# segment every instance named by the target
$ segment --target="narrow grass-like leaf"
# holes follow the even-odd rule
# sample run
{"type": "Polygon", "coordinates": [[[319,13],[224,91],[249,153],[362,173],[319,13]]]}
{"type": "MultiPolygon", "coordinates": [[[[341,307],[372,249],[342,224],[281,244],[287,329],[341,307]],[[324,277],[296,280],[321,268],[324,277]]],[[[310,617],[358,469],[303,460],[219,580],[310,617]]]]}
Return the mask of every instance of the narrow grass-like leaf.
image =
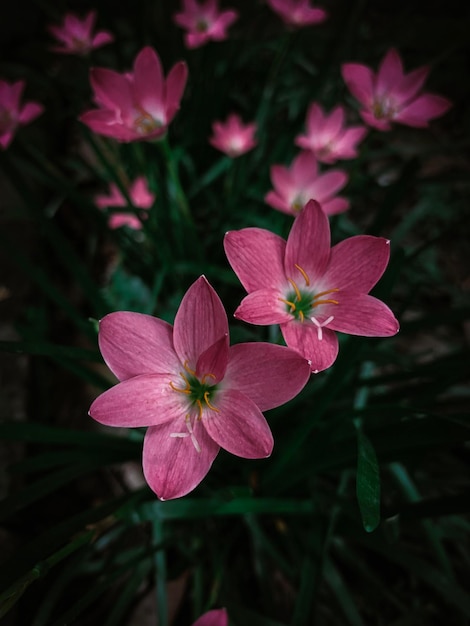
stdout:
{"type": "Polygon", "coordinates": [[[363,524],[366,531],[371,532],[376,529],[380,521],[380,479],[379,468],[376,454],[372,444],[366,435],[362,432],[358,430],[357,437],[358,453],[357,464],[356,487],[356,493],[363,524]]]}

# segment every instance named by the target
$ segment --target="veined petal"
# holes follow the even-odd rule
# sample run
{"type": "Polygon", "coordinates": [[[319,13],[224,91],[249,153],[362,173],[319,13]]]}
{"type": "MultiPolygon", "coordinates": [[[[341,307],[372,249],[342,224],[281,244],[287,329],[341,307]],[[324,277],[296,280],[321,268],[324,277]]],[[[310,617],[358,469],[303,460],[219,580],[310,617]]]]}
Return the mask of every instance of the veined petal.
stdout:
{"type": "Polygon", "coordinates": [[[384,238],[365,235],[360,235],[346,239],[334,246],[331,251],[329,264],[321,283],[327,288],[354,290],[359,292],[368,293],[377,282],[383,274],[389,261],[390,253],[390,242],[384,238]]]}
{"type": "Polygon", "coordinates": [[[183,415],[180,420],[168,422],[159,426],[153,426],[148,429],[144,440],[143,453],[143,470],[146,481],[160,499],[165,500],[182,497],[194,489],[207,474],[219,450],[219,446],[207,433],[200,420],[196,420],[192,428],[193,432],[191,437],[187,429],[183,415]],[[179,437],[173,435],[183,434],[179,437]]]}
{"type": "Polygon", "coordinates": [[[284,261],[286,242],[279,236],[267,230],[258,228],[246,228],[238,231],[229,231],[224,238],[224,249],[229,262],[245,289],[249,292],[268,287],[277,288],[285,282],[284,261]]]}
{"type": "Polygon", "coordinates": [[[174,323],[173,340],[175,349],[182,363],[187,362],[191,369],[195,369],[198,360],[201,354],[222,337],[228,334],[228,323],[226,313],[220,298],[204,276],[200,276],[190,287],[183,298],[176,314],[174,323]]]}
{"type": "Polygon", "coordinates": [[[203,425],[211,438],[227,451],[237,456],[250,459],[265,458],[271,454],[274,443],[271,431],[263,415],[257,405],[247,396],[238,390],[230,389],[224,390],[215,397],[214,401],[217,411],[206,411],[202,419],[203,425]]]}
{"type": "Polygon", "coordinates": [[[310,376],[310,368],[307,361],[296,352],[286,347],[262,342],[236,344],[229,349],[229,360],[223,384],[232,389],[237,389],[254,401],[261,411],[268,410],[281,405],[293,398],[303,389],[310,376]]]}
{"type": "Polygon", "coordinates": [[[399,324],[393,313],[386,304],[374,297],[369,295],[346,290],[335,293],[335,299],[340,303],[331,310],[334,318],[329,325],[331,329],[354,335],[373,337],[383,337],[395,335],[399,329],[399,324]]]}
{"type": "Polygon", "coordinates": [[[301,354],[309,362],[312,373],[317,373],[326,369],[332,365],[336,359],[339,349],[337,336],[334,331],[324,327],[321,330],[321,339],[318,331],[318,327],[312,323],[306,322],[303,323],[295,321],[287,324],[282,324],[280,328],[287,345],[301,354]]]}
{"type": "Polygon", "coordinates": [[[429,121],[444,114],[451,108],[452,104],[448,99],[438,95],[430,94],[424,94],[405,107],[395,116],[395,120],[403,124],[416,127],[427,127],[429,121]]]}
{"type": "Polygon", "coordinates": [[[173,347],[173,330],[171,325],[153,316],[132,312],[115,312],[105,316],[100,322],[99,335],[98,339],[100,350],[106,363],[111,370],[121,381],[142,374],[160,374],[171,373],[179,371],[180,363],[173,347]]]}
{"type": "Polygon", "coordinates": [[[317,201],[310,200],[295,220],[290,232],[287,242],[285,260],[285,272],[287,277],[295,281],[303,279],[299,266],[307,274],[310,280],[314,281],[323,275],[328,263],[330,252],[330,229],[328,219],[317,201]]]}
{"type": "Polygon", "coordinates": [[[176,419],[180,416],[185,414],[184,399],[181,394],[174,391],[170,385],[170,379],[168,374],[152,374],[133,377],[118,384],[101,394],[92,404],[89,411],[89,415],[101,424],[117,427],[136,427],[151,426],[164,423],[176,419]]]}
{"type": "Polygon", "coordinates": [[[372,106],[374,95],[374,74],[370,68],[364,65],[356,63],[347,63],[342,65],[341,70],[342,75],[345,82],[352,95],[360,102],[367,107],[372,106]]]}
{"type": "Polygon", "coordinates": [[[282,300],[283,295],[279,290],[271,288],[267,288],[254,291],[250,293],[244,298],[234,314],[235,317],[252,324],[261,325],[267,325],[284,323],[294,318],[289,311],[289,305],[282,300]]]}
{"type": "Polygon", "coordinates": [[[198,378],[204,377],[206,375],[211,374],[214,378],[210,381],[215,384],[222,380],[224,377],[228,361],[229,341],[227,333],[201,354],[197,361],[196,370],[196,374],[198,378]]]}

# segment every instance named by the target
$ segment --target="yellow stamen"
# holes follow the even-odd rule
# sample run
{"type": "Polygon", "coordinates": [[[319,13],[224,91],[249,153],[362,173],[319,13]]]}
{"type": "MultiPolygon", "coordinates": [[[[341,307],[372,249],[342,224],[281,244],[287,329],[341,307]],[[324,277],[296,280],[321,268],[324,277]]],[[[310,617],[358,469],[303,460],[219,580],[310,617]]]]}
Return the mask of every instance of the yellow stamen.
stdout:
{"type": "Polygon", "coordinates": [[[216,378],[216,376],[215,375],[211,373],[206,373],[201,380],[201,383],[204,384],[205,384],[207,378],[209,377],[215,380],[216,378]]]}
{"type": "Polygon", "coordinates": [[[201,400],[197,399],[196,402],[196,403],[198,407],[198,419],[201,420],[203,415],[203,406],[201,400]]]}
{"type": "Polygon", "coordinates": [[[301,294],[299,289],[295,282],[292,279],[288,278],[288,280],[292,286],[296,294],[296,297],[299,302],[301,301],[301,294]]]}
{"type": "Polygon", "coordinates": [[[204,400],[209,408],[212,410],[214,410],[216,412],[220,412],[214,405],[213,406],[209,400],[210,391],[206,391],[204,394],[204,400]]]}
{"type": "Polygon", "coordinates": [[[304,314],[302,310],[299,310],[299,317],[301,322],[303,323],[304,321],[304,314]]]}
{"type": "Polygon", "coordinates": [[[288,305],[291,309],[290,313],[291,312],[292,313],[296,310],[296,306],[293,302],[286,300],[282,298],[278,298],[279,301],[283,302],[288,305]]]}
{"type": "Polygon", "coordinates": [[[310,281],[308,276],[306,272],[298,264],[294,264],[294,265],[302,275],[305,281],[306,285],[306,286],[310,286],[310,281]]]}
{"type": "Polygon", "coordinates": [[[338,305],[339,303],[338,301],[330,299],[326,299],[328,300],[322,300],[314,301],[312,304],[313,307],[315,307],[322,304],[334,304],[338,305]]]}
{"type": "Polygon", "coordinates": [[[314,299],[321,297],[321,296],[329,294],[329,293],[338,292],[339,290],[338,288],[335,288],[321,292],[318,293],[314,295],[314,299]]]}
{"type": "MultiPolygon", "coordinates": [[[[196,372],[194,370],[190,369],[188,365],[188,361],[186,360],[183,364],[184,369],[190,374],[194,376],[196,376],[196,372]]],[[[184,377],[183,373],[182,376],[184,377]]]]}
{"type": "Polygon", "coordinates": [[[190,388],[188,387],[184,389],[183,389],[176,387],[172,381],[171,380],[169,384],[172,389],[177,392],[186,394],[190,394],[191,392],[190,388]]]}

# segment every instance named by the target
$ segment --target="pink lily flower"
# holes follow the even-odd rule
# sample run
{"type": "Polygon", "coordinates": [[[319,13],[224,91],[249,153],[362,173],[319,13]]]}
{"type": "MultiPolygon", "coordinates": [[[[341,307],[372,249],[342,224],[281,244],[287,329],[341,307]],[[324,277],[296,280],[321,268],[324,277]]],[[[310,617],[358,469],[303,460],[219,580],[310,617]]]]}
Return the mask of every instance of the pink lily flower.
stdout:
{"type": "Polygon", "coordinates": [[[213,135],[209,140],[212,146],[228,155],[230,158],[235,158],[253,149],[257,144],[254,135],[258,126],[254,123],[244,124],[238,114],[230,114],[225,123],[216,120],[212,125],[213,135]]]}
{"type": "Polygon", "coordinates": [[[235,317],[250,323],[260,325],[279,324],[286,344],[308,359],[314,374],[333,365],[338,353],[338,340],[335,331],[356,335],[375,337],[393,336],[400,328],[392,312],[384,303],[368,294],[385,271],[389,258],[389,241],[383,238],[363,235],[352,237],[330,248],[330,231],[328,219],[317,202],[311,200],[296,219],[286,241],[274,233],[260,228],[247,228],[226,233],[224,244],[225,251],[230,264],[248,293],[235,312],[235,317]]]}
{"type": "Polygon", "coordinates": [[[121,382],[98,397],[90,408],[90,416],[102,424],[123,427],[148,427],[143,446],[143,467],[145,478],[158,497],[163,500],[181,497],[195,488],[208,472],[221,447],[237,456],[253,459],[269,457],[273,447],[272,434],[262,412],[280,405],[297,395],[307,382],[310,374],[307,362],[295,352],[285,347],[266,343],[245,343],[229,347],[227,316],[221,301],[203,275],[187,291],[175,316],[174,326],[152,316],[130,312],[118,312],[107,315],[100,321],[99,346],[105,362],[121,382]]]}
{"type": "Polygon", "coordinates": [[[10,83],[0,79],[0,145],[4,150],[10,145],[19,126],[28,124],[38,117],[44,111],[44,107],[39,102],[31,101],[21,104],[22,95],[26,82],[21,80],[14,83],[10,83]]]}
{"type": "Polygon", "coordinates": [[[436,94],[420,92],[431,69],[427,66],[421,67],[407,74],[403,71],[402,61],[397,51],[392,48],[387,53],[382,61],[376,74],[367,66],[355,63],[342,64],[342,75],[351,93],[364,107],[360,114],[365,122],[376,129],[384,131],[390,130],[392,121],[414,127],[427,127],[431,120],[444,114],[453,105],[448,99],[436,94]]]}
{"type": "Polygon", "coordinates": [[[357,157],[357,144],[364,138],[368,131],[364,126],[345,127],[345,109],[339,105],[329,114],[325,114],[321,106],[317,103],[312,103],[308,110],[306,122],[307,131],[305,135],[296,136],[295,144],[304,150],[310,150],[318,161],[329,164],[333,163],[340,159],[351,159],[357,157]]]}
{"type": "MultiPolygon", "coordinates": [[[[143,176],[137,178],[130,186],[128,192],[133,205],[137,208],[148,210],[153,204],[155,199],[155,195],[149,191],[147,180],[143,176]]],[[[109,195],[102,194],[95,196],[94,200],[97,206],[101,209],[109,207],[127,207],[127,201],[115,183],[111,183],[109,187],[109,195]]],[[[142,212],[140,220],[134,213],[116,213],[109,216],[108,224],[111,229],[115,229],[123,226],[127,226],[132,229],[137,230],[142,229],[142,223],[141,219],[145,219],[149,216],[142,212]]]]}
{"type": "Polygon", "coordinates": [[[212,610],[206,613],[197,619],[193,624],[193,626],[228,626],[228,617],[226,609],[215,609],[217,610],[212,610]]]}
{"type": "Polygon", "coordinates": [[[320,203],[324,212],[329,215],[345,212],[349,207],[349,201],[343,197],[336,197],[335,194],[347,184],[348,176],[344,170],[331,170],[323,174],[319,174],[317,160],[311,152],[303,151],[296,157],[289,168],[281,165],[273,165],[270,170],[274,191],[270,191],[265,197],[265,202],[274,208],[282,212],[295,215],[312,199],[320,203]]]}
{"type": "Polygon", "coordinates": [[[220,41],[225,40],[228,36],[226,32],[230,25],[238,19],[238,12],[234,10],[219,11],[218,0],[208,0],[200,4],[195,0],[183,0],[183,10],[175,14],[173,18],[176,24],[187,30],[184,37],[186,46],[191,49],[199,47],[211,40],[216,41],[220,41]]]}
{"type": "Polygon", "coordinates": [[[99,108],[84,113],[79,119],[95,132],[125,142],[157,139],[165,134],[168,126],[178,110],[187,79],[187,66],[183,61],[174,65],[165,80],[159,57],[151,47],[144,47],[135,59],[133,73],[123,74],[103,68],[95,68],[91,70],[91,82],[99,108]]]}
{"type": "Polygon", "coordinates": [[[310,0],[266,0],[269,7],[278,14],[287,25],[297,27],[303,27],[318,24],[324,22],[328,15],[324,9],[311,7],[310,0]]]}
{"type": "Polygon", "coordinates": [[[48,28],[49,32],[56,38],[61,45],[52,48],[55,52],[63,54],[75,54],[84,56],[88,54],[94,49],[112,42],[114,39],[113,35],[107,31],[100,31],[95,34],[93,32],[96,20],[96,11],[92,10],[82,19],[73,13],[66,13],[62,25],[50,25],[48,28]]]}

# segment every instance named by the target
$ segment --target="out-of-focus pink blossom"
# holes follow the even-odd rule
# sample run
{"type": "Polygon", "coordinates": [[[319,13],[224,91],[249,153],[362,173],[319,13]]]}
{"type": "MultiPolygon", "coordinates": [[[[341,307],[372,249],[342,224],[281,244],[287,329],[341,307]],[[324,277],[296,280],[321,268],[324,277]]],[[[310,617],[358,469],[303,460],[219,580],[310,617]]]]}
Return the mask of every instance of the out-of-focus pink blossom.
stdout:
{"type": "Polygon", "coordinates": [[[351,93],[364,107],[360,113],[364,121],[371,126],[382,131],[390,130],[392,122],[396,122],[413,127],[427,127],[431,120],[444,114],[453,105],[448,99],[436,94],[422,92],[422,88],[429,73],[429,66],[423,66],[407,74],[404,71],[402,61],[397,51],[392,48],[387,53],[382,61],[376,74],[367,66],[355,63],[342,64],[342,75],[351,93]]]}
{"type": "Polygon", "coordinates": [[[230,114],[225,122],[216,121],[212,124],[213,134],[209,140],[212,146],[233,158],[237,157],[253,149],[258,144],[254,137],[257,127],[255,123],[244,124],[238,114],[230,114]]]}
{"type": "Polygon", "coordinates": [[[93,34],[96,18],[96,11],[91,10],[83,19],[72,13],[66,13],[62,25],[51,25],[48,27],[49,31],[58,41],[62,45],[53,47],[53,51],[63,54],[68,54],[87,55],[94,49],[112,42],[114,39],[113,35],[107,31],[99,31],[93,34]]]}
{"type": "Polygon", "coordinates": [[[219,11],[218,0],[208,0],[199,3],[195,0],[183,0],[182,11],[174,15],[174,19],[175,23],[187,31],[184,37],[187,48],[196,48],[206,44],[209,40],[217,41],[221,41],[227,38],[227,30],[230,25],[238,19],[238,12],[231,9],[229,10],[219,11]]]}
{"type": "Polygon", "coordinates": [[[0,145],[4,150],[10,145],[19,126],[30,123],[44,111],[44,107],[39,102],[31,101],[21,103],[22,94],[25,86],[25,81],[20,80],[14,83],[10,83],[0,79],[0,145]]]}
{"type": "Polygon", "coordinates": [[[297,136],[295,140],[296,145],[305,150],[309,150],[313,153],[317,160],[324,163],[331,164],[341,159],[351,159],[357,157],[357,144],[363,139],[367,132],[366,128],[362,126],[345,127],[345,109],[341,106],[337,106],[329,115],[325,114],[321,106],[317,103],[312,103],[308,110],[306,124],[306,134],[297,136]]]}
{"type": "Polygon", "coordinates": [[[348,177],[345,171],[337,169],[320,174],[318,170],[317,158],[310,152],[303,151],[296,157],[289,168],[281,165],[272,165],[271,170],[271,180],[275,189],[265,196],[265,202],[274,208],[288,214],[297,215],[309,200],[313,199],[320,203],[324,212],[329,215],[345,212],[349,207],[349,201],[345,198],[334,195],[347,184],[348,177]]]}
{"type": "Polygon", "coordinates": [[[327,18],[328,14],[324,9],[318,8],[314,8],[311,4],[310,0],[267,0],[267,3],[273,11],[277,13],[287,25],[295,27],[303,27],[322,23],[327,18]]]}
{"type": "Polygon", "coordinates": [[[100,108],[88,111],[79,118],[95,132],[125,142],[161,138],[166,132],[168,126],[178,110],[187,79],[187,66],[183,61],[174,65],[165,79],[159,57],[151,47],[144,47],[134,61],[133,73],[123,74],[104,68],[95,68],[91,70],[91,82],[94,92],[95,99],[100,108]]]}
{"type": "Polygon", "coordinates": [[[383,274],[389,261],[390,249],[389,241],[383,238],[364,235],[351,237],[330,248],[330,231],[328,218],[315,201],[310,201],[295,220],[286,241],[270,231],[258,228],[247,228],[226,233],[224,243],[225,251],[230,264],[248,293],[235,312],[236,317],[252,324],[263,325],[279,324],[286,343],[309,360],[312,371],[316,373],[331,366],[338,355],[338,341],[336,331],[360,336],[377,337],[392,336],[398,332],[399,325],[392,312],[383,302],[368,294],[383,274]]]}
{"type": "MultiPolygon", "coordinates": [[[[150,192],[145,177],[138,177],[130,186],[128,192],[130,198],[134,206],[145,211],[149,209],[153,204],[156,196],[150,192]]],[[[108,208],[118,208],[127,206],[127,201],[115,183],[111,183],[109,187],[109,193],[95,196],[94,200],[97,206],[101,209],[108,208]]],[[[123,226],[127,226],[132,229],[137,230],[141,229],[142,225],[141,219],[146,219],[147,217],[146,213],[142,213],[140,220],[134,213],[120,212],[110,215],[108,223],[110,228],[115,229],[123,226]]]]}
{"type": "Polygon", "coordinates": [[[143,467],[145,478],[158,497],[164,500],[181,497],[194,489],[207,474],[221,447],[239,457],[253,459],[269,457],[273,447],[273,437],[262,411],[281,405],[297,395],[309,379],[310,371],[307,361],[294,351],[282,346],[260,342],[244,343],[229,347],[228,322],[223,303],[203,275],[187,291],[176,314],[173,326],[162,320],[148,315],[130,312],[114,312],[100,320],[98,341],[104,360],[120,382],[99,396],[90,407],[90,416],[104,425],[123,427],[148,427],[143,444],[143,467]]]}
{"type": "Polygon", "coordinates": [[[193,624],[193,626],[228,626],[228,617],[226,609],[216,609],[208,612],[203,615],[196,620],[193,624]]]}

